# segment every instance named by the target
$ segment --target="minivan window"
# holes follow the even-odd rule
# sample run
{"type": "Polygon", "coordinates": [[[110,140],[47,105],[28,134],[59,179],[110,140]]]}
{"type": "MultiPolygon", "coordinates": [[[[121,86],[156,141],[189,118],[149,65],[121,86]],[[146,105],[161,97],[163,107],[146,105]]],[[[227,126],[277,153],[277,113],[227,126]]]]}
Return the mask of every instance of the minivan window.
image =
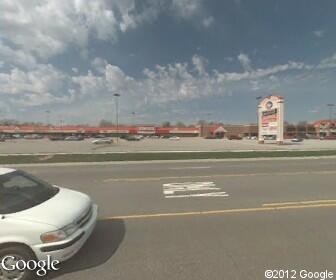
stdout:
{"type": "Polygon", "coordinates": [[[21,171],[16,171],[0,176],[0,214],[7,214],[22,211],[35,206],[44,202],[54,196],[58,192],[58,188],[55,187],[39,179],[25,173],[21,171]]]}

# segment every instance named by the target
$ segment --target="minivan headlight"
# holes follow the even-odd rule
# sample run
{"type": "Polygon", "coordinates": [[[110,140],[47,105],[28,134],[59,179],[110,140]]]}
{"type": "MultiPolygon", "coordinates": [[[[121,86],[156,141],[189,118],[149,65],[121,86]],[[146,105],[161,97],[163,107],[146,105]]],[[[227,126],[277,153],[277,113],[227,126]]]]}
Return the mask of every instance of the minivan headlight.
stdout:
{"type": "Polygon", "coordinates": [[[77,231],[78,227],[76,224],[70,224],[68,225],[61,229],[61,230],[65,232],[67,236],[69,236],[73,234],[73,233],[77,231]]]}
{"type": "Polygon", "coordinates": [[[78,226],[74,224],[70,224],[66,226],[59,230],[54,231],[45,233],[41,235],[41,239],[43,243],[57,242],[65,239],[72,234],[77,231],[78,227],[78,226]]]}
{"type": "Polygon", "coordinates": [[[55,231],[49,232],[42,234],[40,238],[43,243],[48,243],[61,241],[65,239],[67,237],[66,233],[62,230],[57,230],[55,231]]]}

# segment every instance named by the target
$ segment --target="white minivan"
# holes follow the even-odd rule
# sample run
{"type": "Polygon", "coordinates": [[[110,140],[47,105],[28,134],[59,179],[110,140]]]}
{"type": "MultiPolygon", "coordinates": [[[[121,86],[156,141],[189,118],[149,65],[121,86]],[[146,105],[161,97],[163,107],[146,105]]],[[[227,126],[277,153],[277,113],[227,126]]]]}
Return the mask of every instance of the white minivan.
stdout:
{"type": "Polygon", "coordinates": [[[91,234],[95,226],[97,218],[97,207],[86,194],[52,185],[22,171],[8,168],[0,168],[0,279],[10,279],[25,280],[31,278],[33,272],[26,270],[25,271],[17,270],[10,271],[4,268],[2,261],[7,256],[13,256],[12,262],[27,261],[34,260],[39,261],[56,260],[60,262],[67,260],[77,253],[91,234]]]}

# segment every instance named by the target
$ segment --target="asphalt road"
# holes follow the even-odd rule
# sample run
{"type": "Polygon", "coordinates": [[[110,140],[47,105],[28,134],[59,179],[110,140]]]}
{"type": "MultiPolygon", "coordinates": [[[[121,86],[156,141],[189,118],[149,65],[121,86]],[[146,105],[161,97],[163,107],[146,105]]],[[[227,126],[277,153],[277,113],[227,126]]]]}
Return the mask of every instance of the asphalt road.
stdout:
{"type": "MultiPolygon", "coordinates": [[[[328,270],[336,273],[336,224],[335,220],[336,200],[336,159],[308,159],[304,160],[274,160],[211,162],[188,163],[180,162],[67,166],[23,167],[21,168],[56,184],[87,192],[100,207],[100,220],[94,234],[75,258],[63,264],[61,272],[49,276],[54,279],[126,279],[148,280],[173,279],[230,279],[265,279],[264,274],[267,269],[307,270],[314,272],[328,270]]],[[[302,279],[296,274],[296,279],[302,279]]]]}

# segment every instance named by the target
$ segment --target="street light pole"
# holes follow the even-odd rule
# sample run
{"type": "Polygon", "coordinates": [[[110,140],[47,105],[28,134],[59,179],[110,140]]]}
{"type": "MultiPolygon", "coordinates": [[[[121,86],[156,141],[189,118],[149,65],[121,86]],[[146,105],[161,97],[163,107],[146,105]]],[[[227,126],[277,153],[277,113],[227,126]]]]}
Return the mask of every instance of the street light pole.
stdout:
{"type": "Polygon", "coordinates": [[[335,104],[327,104],[327,105],[329,108],[329,135],[331,135],[331,124],[333,120],[333,106],[334,108],[335,104]]]}
{"type": "Polygon", "coordinates": [[[133,110],[132,115],[132,124],[134,127],[134,123],[135,113],[133,110]]]}
{"type": "Polygon", "coordinates": [[[120,97],[120,94],[116,93],[114,94],[116,105],[116,118],[117,134],[117,144],[119,141],[119,115],[118,110],[119,102],[118,98],[120,97]]]}
{"type": "Polygon", "coordinates": [[[45,111],[46,115],[46,125],[49,126],[50,120],[50,111],[48,110],[45,111]]]}
{"type": "Polygon", "coordinates": [[[332,121],[333,117],[332,119],[333,111],[333,107],[336,105],[334,104],[327,104],[327,105],[329,108],[329,120],[332,121]]]}

